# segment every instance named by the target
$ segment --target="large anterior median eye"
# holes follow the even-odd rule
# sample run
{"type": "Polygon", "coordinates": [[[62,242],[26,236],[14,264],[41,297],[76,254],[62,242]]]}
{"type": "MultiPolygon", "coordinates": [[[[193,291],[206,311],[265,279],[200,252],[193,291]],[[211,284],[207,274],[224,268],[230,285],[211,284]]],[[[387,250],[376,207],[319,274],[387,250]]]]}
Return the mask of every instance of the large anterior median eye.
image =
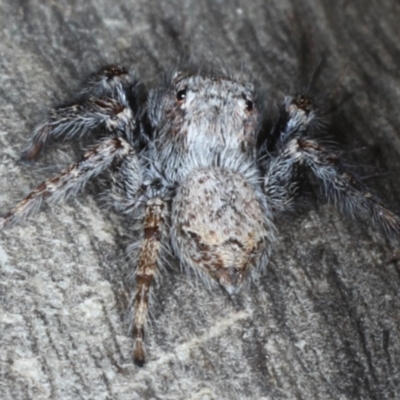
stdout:
{"type": "Polygon", "coordinates": [[[185,88],[181,90],[180,90],[176,93],[176,97],[178,101],[182,101],[185,100],[186,96],[186,93],[187,89],[185,88]]]}
{"type": "Polygon", "coordinates": [[[242,97],[245,101],[245,106],[247,111],[252,111],[253,109],[253,102],[247,98],[247,97],[243,92],[242,97]]]}

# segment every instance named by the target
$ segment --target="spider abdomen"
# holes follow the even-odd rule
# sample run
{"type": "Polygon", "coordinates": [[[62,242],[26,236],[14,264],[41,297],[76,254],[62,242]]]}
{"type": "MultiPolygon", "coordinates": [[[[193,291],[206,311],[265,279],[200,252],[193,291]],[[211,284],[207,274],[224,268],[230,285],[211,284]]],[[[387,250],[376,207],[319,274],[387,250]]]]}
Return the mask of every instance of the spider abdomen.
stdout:
{"type": "Polygon", "coordinates": [[[173,246],[184,267],[192,268],[201,275],[210,276],[220,283],[231,295],[237,292],[251,269],[267,262],[267,257],[269,252],[272,224],[268,224],[265,211],[257,196],[255,189],[240,172],[216,167],[195,170],[188,175],[177,190],[172,209],[172,235],[173,246]]]}

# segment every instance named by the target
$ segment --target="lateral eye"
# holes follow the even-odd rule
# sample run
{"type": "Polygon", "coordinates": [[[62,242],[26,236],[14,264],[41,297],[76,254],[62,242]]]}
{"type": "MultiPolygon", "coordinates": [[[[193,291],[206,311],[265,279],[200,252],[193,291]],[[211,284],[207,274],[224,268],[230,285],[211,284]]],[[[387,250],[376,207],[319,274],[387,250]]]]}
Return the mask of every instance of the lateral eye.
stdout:
{"type": "Polygon", "coordinates": [[[182,101],[186,99],[186,95],[187,89],[185,88],[181,90],[180,90],[176,93],[176,97],[178,101],[182,101]]]}
{"type": "Polygon", "coordinates": [[[242,94],[242,97],[245,101],[245,106],[246,110],[250,112],[251,111],[253,110],[253,102],[247,98],[248,97],[244,94],[242,94]]]}

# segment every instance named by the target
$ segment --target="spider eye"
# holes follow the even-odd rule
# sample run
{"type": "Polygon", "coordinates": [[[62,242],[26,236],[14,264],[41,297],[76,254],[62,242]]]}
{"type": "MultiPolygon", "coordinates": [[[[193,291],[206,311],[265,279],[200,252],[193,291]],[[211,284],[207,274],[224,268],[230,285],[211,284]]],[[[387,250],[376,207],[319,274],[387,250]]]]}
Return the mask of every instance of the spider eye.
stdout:
{"type": "Polygon", "coordinates": [[[245,106],[247,111],[252,111],[253,109],[253,102],[247,98],[248,97],[244,94],[242,94],[242,97],[245,101],[245,106]]]}
{"type": "Polygon", "coordinates": [[[246,100],[246,110],[248,111],[252,111],[253,109],[253,102],[249,100],[246,100]]]}
{"type": "Polygon", "coordinates": [[[181,90],[180,90],[176,93],[176,97],[178,101],[182,101],[185,100],[186,96],[186,93],[187,89],[185,88],[181,90]]]}

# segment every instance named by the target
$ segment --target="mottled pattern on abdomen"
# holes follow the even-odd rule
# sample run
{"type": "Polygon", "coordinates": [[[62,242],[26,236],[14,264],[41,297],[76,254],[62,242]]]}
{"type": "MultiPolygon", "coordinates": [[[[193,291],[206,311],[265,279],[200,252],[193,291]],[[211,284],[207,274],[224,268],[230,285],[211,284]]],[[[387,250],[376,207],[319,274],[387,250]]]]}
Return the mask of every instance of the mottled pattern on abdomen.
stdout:
{"type": "Polygon", "coordinates": [[[273,228],[272,223],[268,221],[265,208],[261,205],[253,185],[249,183],[243,175],[235,171],[215,167],[195,170],[189,174],[178,189],[172,208],[172,244],[183,266],[192,268],[199,272],[205,272],[224,286],[230,293],[237,291],[251,268],[267,262],[273,228]]]}

